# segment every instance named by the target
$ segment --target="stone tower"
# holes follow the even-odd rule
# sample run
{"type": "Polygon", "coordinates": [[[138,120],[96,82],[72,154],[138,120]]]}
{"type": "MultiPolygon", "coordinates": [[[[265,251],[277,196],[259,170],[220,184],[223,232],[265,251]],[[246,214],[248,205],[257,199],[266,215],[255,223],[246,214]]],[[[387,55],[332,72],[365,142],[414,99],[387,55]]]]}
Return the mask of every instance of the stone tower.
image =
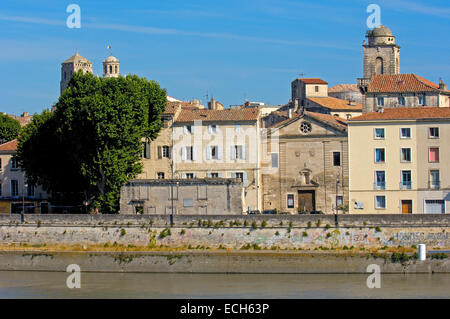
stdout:
{"type": "Polygon", "coordinates": [[[366,36],[368,39],[368,44],[364,43],[363,45],[364,65],[364,79],[371,79],[374,74],[383,74],[392,75],[400,73],[400,47],[395,44],[395,38],[390,29],[382,25],[380,25],[372,30],[368,30],[366,36]]]}
{"type": "Polygon", "coordinates": [[[87,73],[88,72],[93,73],[92,63],[87,59],[83,57],[76,52],[74,55],[62,63],[61,72],[60,93],[62,93],[67,87],[73,73],[82,70],[87,73]]]}
{"type": "Polygon", "coordinates": [[[103,77],[105,78],[118,77],[120,74],[120,68],[119,70],[120,65],[120,61],[115,57],[111,55],[103,61],[103,77]]]}

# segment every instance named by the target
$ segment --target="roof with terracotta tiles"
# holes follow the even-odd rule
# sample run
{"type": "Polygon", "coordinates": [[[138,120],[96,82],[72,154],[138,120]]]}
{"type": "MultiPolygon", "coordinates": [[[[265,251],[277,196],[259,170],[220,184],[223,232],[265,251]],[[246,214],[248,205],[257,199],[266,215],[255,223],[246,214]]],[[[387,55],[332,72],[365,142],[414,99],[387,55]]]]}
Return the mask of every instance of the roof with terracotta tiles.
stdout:
{"type": "Polygon", "coordinates": [[[418,92],[435,91],[439,91],[439,85],[434,83],[415,74],[397,74],[395,75],[374,75],[371,80],[368,87],[368,93],[379,93],[384,92],[388,93],[393,92],[418,92]]]}
{"type": "Polygon", "coordinates": [[[239,109],[210,110],[208,109],[182,109],[176,121],[177,122],[192,122],[196,120],[207,121],[221,122],[226,121],[256,121],[259,117],[259,108],[241,108],[239,109]]]}
{"type": "Polygon", "coordinates": [[[306,84],[327,84],[329,83],[319,78],[300,78],[297,80],[299,80],[305,83],[306,84]]]}
{"type": "Polygon", "coordinates": [[[340,129],[345,129],[347,126],[347,121],[337,116],[326,114],[314,112],[305,111],[306,115],[315,119],[328,124],[332,126],[336,127],[340,129]]]}
{"type": "Polygon", "coordinates": [[[308,100],[320,105],[331,110],[343,110],[362,111],[362,105],[358,103],[353,103],[355,104],[350,106],[349,101],[340,99],[333,97],[309,97],[308,100]]]}
{"type": "Polygon", "coordinates": [[[0,152],[7,152],[16,151],[18,146],[18,140],[17,139],[1,144],[0,147],[0,152]]]}
{"type": "Polygon", "coordinates": [[[308,117],[320,122],[338,129],[342,131],[346,130],[347,124],[345,120],[337,116],[333,116],[333,115],[314,112],[305,111],[303,114],[299,113],[292,113],[292,117],[277,123],[269,128],[277,129],[289,124],[295,121],[300,118],[304,117],[308,117]]]}
{"type": "Polygon", "coordinates": [[[349,119],[349,122],[363,121],[382,120],[409,120],[432,119],[450,119],[450,107],[420,107],[408,108],[384,108],[382,112],[372,112],[364,114],[360,116],[349,119]]]}
{"type": "Polygon", "coordinates": [[[329,94],[330,93],[349,92],[359,92],[359,90],[356,84],[341,84],[330,87],[328,89],[329,94]]]}
{"type": "Polygon", "coordinates": [[[170,115],[174,115],[180,106],[183,109],[198,109],[198,106],[195,105],[189,102],[177,101],[169,102],[169,100],[166,104],[166,107],[163,113],[161,114],[170,115]]]}

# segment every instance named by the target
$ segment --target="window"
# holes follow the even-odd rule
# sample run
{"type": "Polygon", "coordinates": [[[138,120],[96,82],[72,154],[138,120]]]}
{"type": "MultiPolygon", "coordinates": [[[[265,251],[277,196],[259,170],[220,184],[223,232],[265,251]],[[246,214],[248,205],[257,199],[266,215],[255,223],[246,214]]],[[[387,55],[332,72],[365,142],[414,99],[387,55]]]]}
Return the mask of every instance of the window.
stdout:
{"type": "Polygon", "coordinates": [[[302,122],[300,125],[300,132],[304,134],[306,134],[311,133],[312,129],[312,127],[311,123],[307,122],[302,122]]]}
{"type": "Polygon", "coordinates": [[[242,131],[241,125],[239,124],[235,124],[235,132],[237,133],[241,133],[242,131]]]}
{"type": "Polygon", "coordinates": [[[384,163],[385,161],[385,149],[383,148],[379,148],[375,149],[375,162],[378,163],[384,163]]]}
{"type": "Polygon", "coordinates": [[[232,147],[232,151],[231,149],[232,154],[231,155],[232,159],[245,159],[245,151],[244,146],[240,145],[235,145],[233,146],[232,147]]]}
{"type": "Polygon", "coordinates": [[[278,168],[278,153],[271,153],[271,167],[274,168],[278,168]]]}
{"type": "Polygon", "coordinates": [[[315,86],[315,92],[319,92],[319,86],[315,86]]]}
{"type": "Polygon", "coordinates": [[[346,114],[346,119],[348,120],[353,116],[351,114],[346,114]]]}
{"type": "Polygon", "coordinates": [[[411,171],[407,170],[403,170],[401,174],[401,189],[411,189],[412,184],[411,175],[411,171]]]}
{"type": "Polygon", "coordinates": [[[194,179],[195,178],[195,174],[193,173],[186,173],[185,175],[186,177],[184,178],[189,179],[194,179]]]}
{"type": "Polygon", "coordinates": [[[35,195],[35,189],[33,184],[29,183],[28,182],[27,191],[27,197],[34,197],[35,195]]]}
{"type": "Polygon", "coordinates": [[[287,208],[294,208],[294,195],[292,194],[288,194],[287,197],[287,208]]]}
{"type": "Polygon", "coordinates": [[[148,159],[150,159],[150,142],[148,141],[144,142],[143,143],[143,152],[142,157],[148,159]]]}
{"type": "Polygon", "coordinates": [[[157,175],[157,179],[165,179],[165,175],[164,172],[158,172],[157,175]]]}
{"type": "Polygon", "coordinates": [[[193,199],[191,198],[186,198],[184,199],[183,200],[183,206],[186,207],[193,207],[193,199]]]}
{"type": "Polygon", "coordinates": [[[407,139],[407,138],[411,138],[411,129],[409,128],[401,128],[400,131],[400,138],[407,139]]]}
{"type": "Polygon", "coordinates": [[[384,139],[385,137],[385,129],[383,128],[375,128],[374,131],[374,138],[377,139],[384,139]]]}
{"type": "Polygon", "coordinates": [[[14,170],[18,170],[18,165],[17,158],[13,157],[12,156],[11,163],[11,169],[14,170]]]}
{"type": "Polygon", "coordinates": [[[431,127],[433,128],[429,128],[429,138],[439,138],[439,128],[437,127],[431,127]]]}
{"type": "Polygon", "coordinates": [[[376,171],[375,174],[375,189],[377,189],[384,190],[386,185],[385,172],[386,171],[376,171]]]}
{"type": "Polygon", "coordinates": [[[18,181],[16,180],[11,180],[11,196],[16,197],[14,196],[18,196],[18,181]]]}
{"type": "Polygon", "coordinates": [[[426,99],[425,95],[419,95],[418,98],[418,104],[422,106],[426,105],[426,99]]]}
{"type": "Polygon", "coordinates": [[[401,162],[411,162],[411,149],[409,148],[401,148],[401,162]]]}
{"type": "Polygon", "coordinates": [[[244,182],[244,173],[240,172],[236,173],[235,174],[235,178],[239,179],[241,182],[244,182]]]}
{"type": "Polygon", "coordinates": [[[195,159],[195,154],[194,147],[192,146],[185,146],[187,147],[182,147],[182,160],[184,161],[188,160],[190,161],[194,161],[195,159]]]}
{"type": "Polygon", "coordinates": [[[378,97],[377,100],[377,105],[380,106],[384,106],[384,97],[378,97]]]}
{"type": "Polygon", "coordinates": [[[385,209],[386,207],[386,200],[385,196],[376,196],[375,199],[375,208],[378,209],[385,209]]]}
{"type": "Polygon", "coordinates": [[[184,128],[184,133],[187,134],[192,134],[192,126],[190,125],[185,125],[184,128]]]}
{"type": "Polygon", "coordinates": [[[333,165],[336,166],[341,166],[341,157],[340,152],[333,152],[333,165]]]}
{"type": "Polygon", "coordinates": [[[439,148],[435,147],[431,147],[433,148],[429,148],[429,162],[439,162],[439,148]]]}
{"type": "Polygon", "coordinates": [[[337,195],[336,198],[336,203],[338,207],[342,206],[343,204],[343,196],[339,195],[337,195]]]}
{"type": "Polygon", "coordinates": [[[118,71],[118,66],[116,64],[115,68],[115,72],[117,75],[118,71]]]}
{"type": "Polygon", "coordinates": [[[170,147],[168,146],[162,146],[162,157],[164,158],[168,158],[172,157],[170,155],[170,147]]]}
{"type": "Polygon", "coordinates": [[[219,178],[219,173],[210,173],[210,177],[213,178],[219,178]]]}
{"type": "Polygon", "coordinates": [[[111,64],[109,67],[109,73],[112,74],[113,73],[111,64]]]}
{"type": "Polygon", "coordinates": [[[401,96],[402,97],[398,97],[398,104],[404,106],[405,106],[405,98],[401,96]]]}
{"type": "Polygon", "coordinates": [[[218,131],[218,126],[216,125],[209,125],[208,129],[209,133],[217,133],[218,131]]]}
{"type": "Polygon", "coordinates": [[[430,170],[429,188],[435,189],[439,189],[440,187],[440,174],[439,170],[430,170]]]}

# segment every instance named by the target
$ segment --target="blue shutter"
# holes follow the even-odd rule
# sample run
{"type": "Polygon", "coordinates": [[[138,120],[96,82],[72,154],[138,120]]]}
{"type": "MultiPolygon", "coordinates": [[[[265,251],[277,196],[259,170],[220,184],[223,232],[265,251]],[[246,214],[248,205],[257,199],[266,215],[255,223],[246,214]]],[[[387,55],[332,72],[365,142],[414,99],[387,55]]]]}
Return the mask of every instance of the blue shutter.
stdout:
{"type": "Polygon", "coordinates": [[[245,171],[243,174],[243,182],[245,188],[247,185],[247,174],[245,171]]]}

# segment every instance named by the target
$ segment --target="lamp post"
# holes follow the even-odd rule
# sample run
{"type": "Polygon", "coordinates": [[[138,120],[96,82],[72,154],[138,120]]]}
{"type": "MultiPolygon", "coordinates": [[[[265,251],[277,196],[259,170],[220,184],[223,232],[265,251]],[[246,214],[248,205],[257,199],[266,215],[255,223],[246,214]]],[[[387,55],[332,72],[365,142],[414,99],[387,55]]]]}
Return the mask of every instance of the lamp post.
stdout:
{"type": "Polygon", "coordinates": [[[336,193],[335,197],[336,196],[335,200],[336,210],[336,214],[338,214],[338,186],[340,182],[339,177],[336,181],[336,193]]]}
{"type": "Polygon", "coordinates": [[[21,223],[24,223],[24,206],[25,208],[24,203],[25,191],[24,189],[29,186],[28,185],[24,183],[23,182],[22,193],[22,204],[21,219],[21,223]]]}

